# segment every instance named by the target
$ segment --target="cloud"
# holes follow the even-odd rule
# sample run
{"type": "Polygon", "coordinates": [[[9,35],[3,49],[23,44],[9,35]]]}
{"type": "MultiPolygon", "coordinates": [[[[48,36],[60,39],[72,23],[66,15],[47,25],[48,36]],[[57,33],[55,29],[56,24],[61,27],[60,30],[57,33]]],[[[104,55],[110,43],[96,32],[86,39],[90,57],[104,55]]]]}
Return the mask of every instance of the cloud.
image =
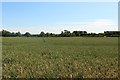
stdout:
{"type": "Polygon", "coordinates": [[[110,19],[100,19],[96,20],[90,23],[87,27],[89,30],[90,31],[94,32],[98,32],[109,31],[118,30],[118,28],[117,23],[116,23],[110,19]]]}
{"type": "Polygon", "coordinates": [[[109,19],[98,19],[93,21],[87,22],[73,22],[69,23],[71,22],[67,23],[63,23],[66,25],[64,25],[64,29],[67,29],[71,31],[77,30],[81,30],[82,31],[83,30],[89,32],[93,32],[97,33],[107,31],[112,31],[116,30],[117,32],[118,28],[117,22],[116,24],[113,20],[109,19]]]}
{"type": "Polygon", "coordinates": [[[113,20],[109,19],[97,19],[97,20],[86,22],[73,22],[59,23],[45,25],[41,25],[33,27],[34,26],[28,27],[23,27],[25,28],[21,27],[8,28],[10,29],[7,28],[6,30],[9,30],[15,32],[19,31],[23,33],[27,32],[27,31],[31,33],[38,34],[42,31],[47,32],[57,33],[58,34],[62,32],[60,31],[67,30],[68,30],[72,32],[73,31],[78,30],[82,31],[93,32],[98,33],[106,31],[115,31],[113,30],[117,31],[118,29],[117,21],[116,24],[113,20]]]}

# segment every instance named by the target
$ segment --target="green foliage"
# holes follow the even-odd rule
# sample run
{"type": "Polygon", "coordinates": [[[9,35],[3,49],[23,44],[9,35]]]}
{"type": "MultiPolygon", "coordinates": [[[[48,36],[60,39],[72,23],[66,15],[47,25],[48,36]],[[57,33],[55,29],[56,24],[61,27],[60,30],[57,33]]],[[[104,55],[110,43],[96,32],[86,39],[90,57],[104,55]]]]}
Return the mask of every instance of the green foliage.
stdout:
{"type": "Polygon", "coordinates": [[[21,37],[22,36],[20,32],[18,32],[15,34],[17,37],[21,37]]]}
{"type": "Polygon", "coordinates": [[[44,43],[43,38],[37,38],[29,37],[31,38],[21,37],[3,37],[3,47],[2,45],[3,51],[2,56],[3,64],[2,62],[3,67],[2,72],[3,72],[2,76],[6,78],[54,78],[60,78],[58,77],[65,78],[73,78],[77,77],[82,78],[114,78],[118,76],[118,38],[110,37],[101,37],[97,38],[89,37],[91,38],[71,37],[45,37],[45,41],[44,43]]]}
{"type": "Polygon", "coordinates": [[[16,33],[12,32],[12,33],[8,31],[4,30],[3,30],[1,31],[0,32],[0,36],[7,37],[19,37],[23,35],[19,32],[16,33]]]}
{"type": "Polygon", "coordinates": [[[9,31],[3,30],[2,31],[2,35],[6,37],[8,36],[8,37],[12,35],[9,31]]]}
{"type": "Polygon", "coordinates": [[[113,37],[116,36],[120,37],[120,31],[104,31],[105,36],[109,37],[113,37]]]}
{"type": "Polygon", "coordinates": [[[45,33],[43,32],[41,32],[40,35],[40,37],[45,37],[45,33]]]}
{"type": "Polygon", "coordinates": [[[3,30],[1,31],[0,32],[0,36],[7,37],[19,37],[23,36],[30,37],[105,37],[103,36],[110,37],[120,37],[120,31],[106,31],[103,33],[97,33],[99,34],[93,33],[87,33],[87,31],[73,31],[71,34],[71,32],[67,30],[61,31],[61,34],[47,33],[49,32],[45,33],[43,31],[39,34],[32,34],[32,35],[28,32],[27,32],[24,34],[23,35],[19,32],[15,33],[13,31],[12,33],[8,31],[4,30],[3,30]]]}
{"type": "Polygon", "coordinates": [[[70,31],[66,30],[65,29],[63,33],[63,30],[60,35],[62,37],[70,37],[71,35],[70,31]]]}
{"type": "Polygon", "coordinates": [[[32,35],[28,32],[27,31],[24,35],[24,36],[29,37],[32,35]]]}
{"type": "Polygon", "coordinates": [[[86,31],[73,31],[73,34],[75,34],[75,36],[84,36],[82,35],[86,34],[88,33],[86,31]]]}

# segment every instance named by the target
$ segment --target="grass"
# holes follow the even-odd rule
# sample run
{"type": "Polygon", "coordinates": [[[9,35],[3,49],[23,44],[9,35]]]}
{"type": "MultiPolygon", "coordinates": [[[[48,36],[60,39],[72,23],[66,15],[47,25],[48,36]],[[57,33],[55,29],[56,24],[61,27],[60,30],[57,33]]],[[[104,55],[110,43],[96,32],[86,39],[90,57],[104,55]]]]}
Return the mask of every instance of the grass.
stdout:
{"type": "Polygon", "coordinates": [[[3,49],[2,56],[2,62],[3,60],[2,68],[3,66],[2,76],[5,78],[60,78],[58,77],[67,78],[82,78],[116,78],[118,75],[118,38],[107,38],[103,37],[99,38],[95,38],[89,37],[91,38],[71,37],[55,37],[45,38],[44,42],[43,38],[19,37],[14,38],[12,37],[5,37],[1,39],[3,40],[2,44],[2,51],[3,49]]]}

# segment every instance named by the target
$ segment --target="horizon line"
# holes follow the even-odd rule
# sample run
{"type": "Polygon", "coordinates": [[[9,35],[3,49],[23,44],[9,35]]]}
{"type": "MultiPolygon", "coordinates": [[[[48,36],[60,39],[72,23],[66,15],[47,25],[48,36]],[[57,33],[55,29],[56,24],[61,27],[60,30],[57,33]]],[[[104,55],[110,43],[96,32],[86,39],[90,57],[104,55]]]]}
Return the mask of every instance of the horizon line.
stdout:
{"type": "MultiPolygon", "coordinates": [[[[9,32],[14,33],[20,32],[22,34],[26,34],[24,33],[29,32],[31,34],[40,34],[41,32],[48,33],[57,34],[61,34],[61,33],[57,33],[49,32],[41,31],[38,33],[32,33],[29,31],[27,31],[23,33],[20,31],[14,31],[3,29],[1,29],[0,32],[4,30],[9,32]]],[[[94,33],[99,34],[100,33],[104,33],[106,31],[95,33],[97,32],[92,32],[91,30],[91,32],[84,30],[73,30],[76,31],[86,31],[88,33],[94,33]]],[[[120,31],[120,30],[106,30],[107,31],[113,32],[112,31],[114,32],[115,31],[120,31]]],[[[63,31],[64,33],[64,30],[70,31],[70,33],[72,33],[74,32],[66,29],[62,30],[61,32],[63,31]]]]}

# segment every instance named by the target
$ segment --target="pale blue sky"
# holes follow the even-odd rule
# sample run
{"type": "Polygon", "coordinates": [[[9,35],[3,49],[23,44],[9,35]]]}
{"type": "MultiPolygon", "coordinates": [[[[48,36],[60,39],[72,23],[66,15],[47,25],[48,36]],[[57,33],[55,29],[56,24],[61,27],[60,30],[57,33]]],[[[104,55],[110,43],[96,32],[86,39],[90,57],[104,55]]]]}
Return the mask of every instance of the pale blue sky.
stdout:
{"type": "Polygon", "coordinates": [[[68,2],[3,2],[2,5],[2,23],[3,29],[7,29],[13,31],[20,31],[23,33],[27,31],[28,31],[32,33],[40,33],[40,31],[51,32],[56,33],[60,33],[62,30],[67,29],[71,31],[74,30],[85,30],[91,32],[99,32],[107,30],[117,30],[118,12],[118,4],[114,2],[77,2],[79,3],[71,2],[72,3],[68,2]],[[104,28],[101,28],[102,27],[104,28]]]}
{"type": "Polygon", "coordinates": [[[120,0],[0,0],[3,2],[118,2],[120,0]]]}

